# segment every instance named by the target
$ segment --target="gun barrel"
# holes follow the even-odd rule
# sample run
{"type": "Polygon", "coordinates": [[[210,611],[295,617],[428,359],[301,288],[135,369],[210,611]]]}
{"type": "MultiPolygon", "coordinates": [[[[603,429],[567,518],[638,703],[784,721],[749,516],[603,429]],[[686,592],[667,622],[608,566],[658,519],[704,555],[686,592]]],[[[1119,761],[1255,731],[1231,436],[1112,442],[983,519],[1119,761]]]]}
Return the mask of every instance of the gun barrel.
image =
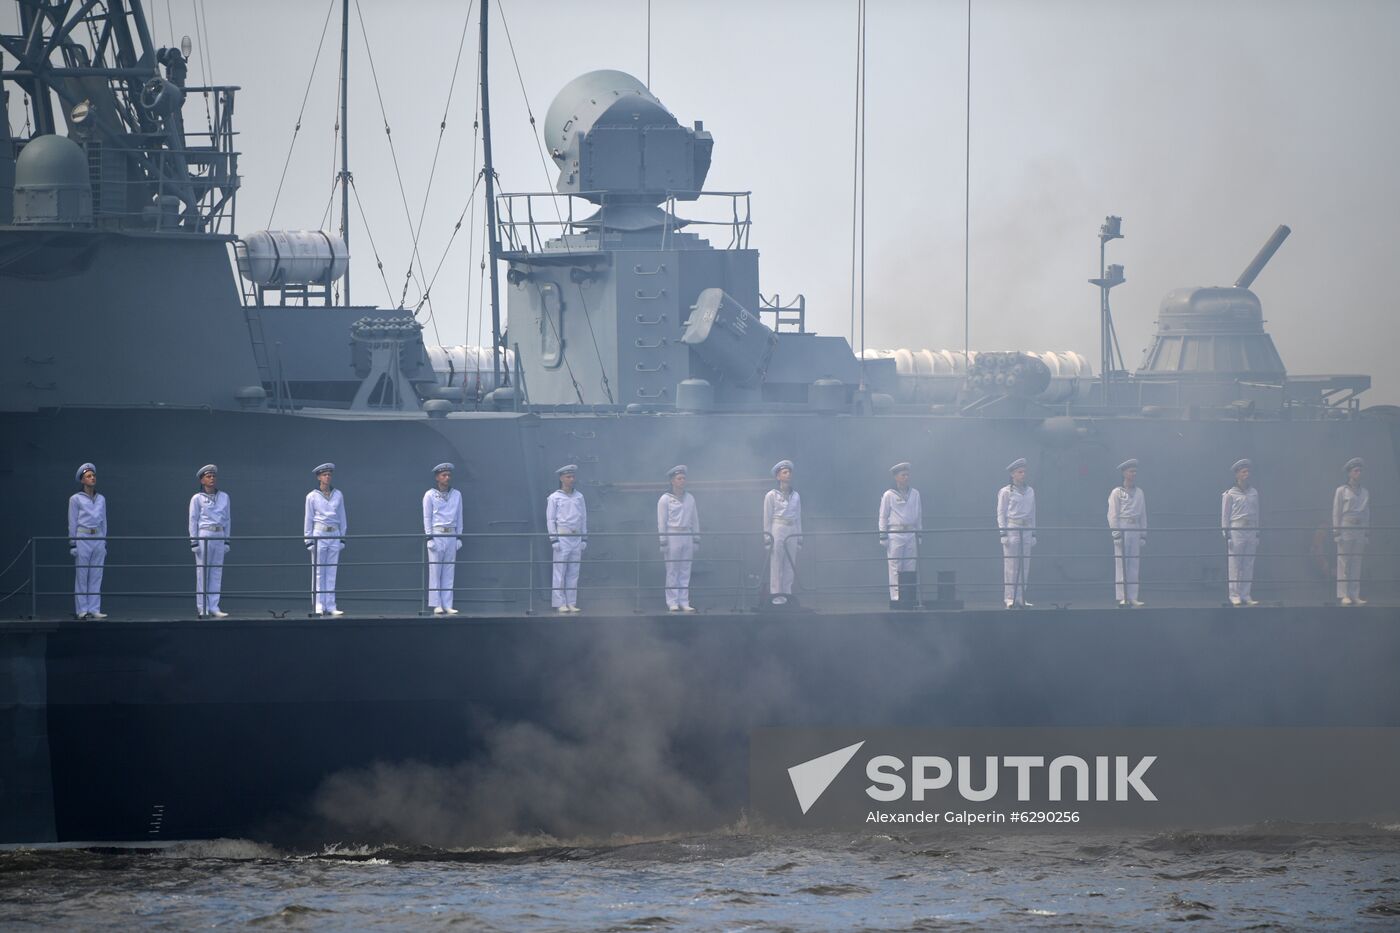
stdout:
{"type": "Polygon", "coordinates": [[[1291,234],[1291,229],[1285,225],[1279,225],[1269,239],[1241,274],[1235,283],[1235,287],[1244,288],[1249,288],[1262,270],[1285,240],[1291,234]]]}

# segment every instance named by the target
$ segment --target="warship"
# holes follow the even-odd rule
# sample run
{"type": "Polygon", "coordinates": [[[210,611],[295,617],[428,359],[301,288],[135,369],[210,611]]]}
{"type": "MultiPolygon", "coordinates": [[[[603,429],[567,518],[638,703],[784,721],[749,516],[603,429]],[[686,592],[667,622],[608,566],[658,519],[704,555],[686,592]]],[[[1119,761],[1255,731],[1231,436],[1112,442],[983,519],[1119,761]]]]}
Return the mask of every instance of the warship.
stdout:
{"type": "MultiPolygon", "coordinates": [[[[479,16],[493,338],[487,347],[431,345],[414,308],[350,305],[348,231],[234,230],[240,176],[233,87],[190,84],[187,48],[160,47],[137,0],[104,3],[18,1],[19,31],[0,37],[0,77],[33,117],[28,135],[0,138],[0,563],[0,736],[0,842],[396,836],[386,798],[445,792],[462,842],[517,832],[645,831],[732,821],[743,808],[749,730],[780,725],[1400,726],[1394,502],[1376,502],[1363,609],[1335,605],[1326,491],[1339,481],[1336,451],[1363,458],[1373,488],[1400,488],[1400,420],[1388,406],[1364,407],[1368,376],[1293,374],[1274,347],[1253,284],[1289,233],[1281,226],[1231,285],[1175,289],[1163,298],[1151,347],[1131,372],[1115,348],[1107,299],[1123,270],[1101,263],[1103,340],[1097,365],[1071,351],[865,350],[807,328],[805,301],[764,297],[747,193],[704,189],[717,142],[699,120],[684,124],[638,79],[620,71],[587,72],[559,90],[540,128],[558,183],[550,192],[498,192],[490,160],[486,3],[479,16]],[[1226,482],[1208,455],[1276,463],[1256,583],[1265,605],[1245,611],[1225,606],[1225,551],[1213,506],[1226,482]],[[238,481],[224,620],[197,619],[184,517],[195,466],[210,459],[238,481]],[[341,619],[313,617],[299,517],[314,463],[335,460],[354,522],[341,570],[341,619]],[[1153,546],[1141,610],[1117,611],[1103,501],[1127,455],[1152,464],[1153,546]],[[72,564],[60,515],[75,465],[93,460],[112,505],[102,622],[72,620],[72,564]],[[1026,456],[1042,503],[1032,610],[1003,610],[1000,548],[991,512],[1003,463],[1026,456]],[[452,462],[467,505],[453,619],[425,613],[426,556],[416,507],[433,463],[452,462]],[[666,613],[654,507],[671,464],[688,463],[706,528],[691,582],[698,616],[666,613]],[[591,519],[579,618],[549,615],[550,555],[543,504],[563,463],[577,464],[591,519]],[[916,591],[891,608],[873,515],[892,462],[914,461],[926,498],[916,591]],[[793,601],[776,608],[763,594],[768,562],[757,508],[773,461],[791,458],[808,511],[793,601]],[[183,117],[194,99],[209,105],[207,131],[183,117]]],[[[1113,216],[1099,232],[1102,247],[1122,233],[1113,216]]]]}

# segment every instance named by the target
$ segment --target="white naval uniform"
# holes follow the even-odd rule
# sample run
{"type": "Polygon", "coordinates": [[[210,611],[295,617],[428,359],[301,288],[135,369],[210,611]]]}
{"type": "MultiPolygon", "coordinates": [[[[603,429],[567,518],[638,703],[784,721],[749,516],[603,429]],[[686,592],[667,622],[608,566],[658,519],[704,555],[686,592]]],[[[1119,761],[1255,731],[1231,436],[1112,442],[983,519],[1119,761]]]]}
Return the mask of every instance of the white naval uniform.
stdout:
{"type": "Polygon", "coordinates": [[[1030,556],[1035,543],[1036,505],[1034,489],[1028,485],[1017,487],[1012,483],[1000,489],[997,505],[997,521],[1001,536],[1003,556],[1004,600],[1015,603],[1024,603],[1029,574],[1030,556]]]}
{"type": "Polygon", "coordinates": [[[317,487],[306,495],[304,520],[304,538],[315,545],[312,550],[314,574],[314,590],[317,612],[329,613],[336,610],[336,580],[339,555],[344,546],[343,538],[347,533],[346,513],[343,496],[339,489],[333,489],[328,496],[317,487]]]}
{"type": "Polygon", "coordinates": [[[1337,598],[1360,599],[1360,585],[1363,559],[1370,524],[1369,491],[1364,487],[1353,488],[1350,484],[1344,484],[1336,490],[1333,507],[1333,531],[1337,546],[1337,598]]]}
{"type": "Polygon", "coordinates": [[[553,561],[551,607],[576,607],[580,565],[583,553],[586,548],[587,523],[586,506],[583,494],[577,489],[567,495],[561,488],[552,492],[547,501],[546,523],[552,546],[553,561]]]}
{"type": "Polygon", "coordinates": [[[763,510],[763,529],[771,538],[769,595],[774,596],[791,594],[795,577],[795,563],[802,546],[801,505],[800,496],[796,490],[792,490],[785,496],[776,488],[768,491],[765,496],[763,510]],[[786,542],[790,539],[795,539],[790,546],[786,542]]]}
{"type": "Polygon", "coordinates": [[[1112,531],[1115,561],[1115,597],[1118,602],[1137,601],[1139,592],[1140,550],[1145,543],[1147,523],[1145,496],[1141,488],[1136,486],[1130,491],[1120,485],[1109,494],[1107,520],[1112,531]]]}
{"type": "Polygon", "coordinates": [[[1250,600],[1255,559],[1259,540],[1259,493],[1253,485],[1242,492],[1237,484],[1222,493],[1221,526],[1227,541],[1229,592],[1231,600],[1250,600]]]}
{"type": "Polygon", "coordinates": [[[76,550],[75,559],[75,610],[77,615],[100,612],[100,594],[107,548],[105,539],[108,533],[106,499],[100,492],[90,496],[81,491],[70,496],[68,511],[68,531],[70,542],[76,550]]]}
{"type": "Polygon", "coordinates": [[[665,597],[668,608],[689,605],[689,584],[694,553],[699,544],[699,531],[698,513],[694,497],[685,491],[679,499],[668,490],[659,498],[657,506],[657,525],[661,548],[666,567],[666,582],[665,597]]]}
{"type": "Polygon", "coordinates": [[[922,530],[921,498],[917,489],[911,488],[903,495],[895,487],[885,491],[881,499],[878,521],[879,532],[886,548],[890,597],[892,601],[899,600],[899,573],[917,571],[917,536],[914,532],[922,530]]]}
{"type": "Polygon", "coordinates": [[[456,555],[461,545],[457,535],[462,534],[462,500],[460,491],[454,488],[445,493],[434,487],[425,493],[422,504],[424,534],[432,536],[427,539],[428,563],[428,605],[433,608],[452,609],[453,605],[456,555]]]}
{"type": "Polygon", "coordinates": [[[230,535],[231,515],[230,496],[225,492],[217,490],[211,495],[201,489],[191,497],[188,514],[188,529],[196,564],[196,604],[199,615],[219,612],[222,572],[230,535]]]}

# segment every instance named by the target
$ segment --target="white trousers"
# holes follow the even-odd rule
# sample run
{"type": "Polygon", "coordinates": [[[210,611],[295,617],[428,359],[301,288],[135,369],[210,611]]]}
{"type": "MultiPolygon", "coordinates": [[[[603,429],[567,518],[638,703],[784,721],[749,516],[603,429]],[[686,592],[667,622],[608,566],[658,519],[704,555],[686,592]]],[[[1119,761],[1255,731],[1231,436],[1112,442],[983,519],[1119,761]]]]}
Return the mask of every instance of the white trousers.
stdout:
{"type": "Polygon", "coordinates": [[[666,579],[665,598],[668,606],[689,605],[689,589],[693,555],[695,550],[694,537],[688,534],[672,534],[665,539],[663,553],[666,569],[666,579]]]}
{"type": "Polygon", "coordinates": [[[435,608],[452,609],[453,605],[456,555],[460,547],[458,539],[454,535],[432,537],[427,541],[428,563],[428,606],[435,608]]]}
{"type": "Polygon", "coordinates": [[[1012,528],[1007,530],[1002,538],[1004,590],[1004,600],[1024,604],[1029,575],[1030,558],[1036,539],[1033,530],[1012,528]]]}
{"type": "Polygon", "coordinates": [[[100,612],[100,595],[107,549],[105,540],[95,540],[80,536],[76,539],[75,578],[75,610],[78,615],[100,612]]]}
{"type": "Polygon", "coordinates": [[[313,551],[315,604],[324,612],[333,612],[336,608],[336,584],[339,555],[344,546],[343,542],[336,538],[316,537],[313,551]]]}
{"type": "Polygon", "coordinates": [[[899,599],[898,576],[900,572],[912,572],[917,570],[917,535],[913,533],[889,533],[885,547],[888,560],[888,578],[891,601],[899,599]]]}
{"type": "Polygon", "coordinates": [[[580,565],[585,544],[581,538],[575,535],[559,536],[553,545],[552,592],[551,605],[555,608],[566,606],[573,607],[577,605],[577,593],[580,565]]]}
{"type": "Polygon", "coordinates": [[[219,603],[221,590],[222,572],[228,545],[226,541],[221,539],[198,539],[194,553],[196,565],[196,600],[197,612],[201,614],[211,613],[220,611],[219,603]]]}
{"type": "Polygon", "coordinates": [[[1337,598],[1360,598],[1360,587],[1363,559],[1367,541],[1365,532],[1358,530],[1345,530],[1339,533],[1337,541],[1337,598]]]}
{"type": "Polygon", "coordinates": [[[769,595],[790,595],[793,589],[797,556],[800,552],[801,538],[791,527],[775,523],[772,532],[773,543],[770,558],[770,572],[769,595]],[[786,543],[793,538],[797,538],[790,545],[786,543]]]}
{"type": "Polygon", "coordinates": [[[1115,574],[1115,596],[1117,601],[1137,601],[1139,592],[1140,551],[1144,535],[1142,531],[1122,530],[1120,537],[1114,540],[1115,574]]]}
{"type": "Polygon", "coordinates": [[[1230,599],[1251,600],[1252,581],[1259,537],[1258,532],[1253,530],[1230,530],[1227,537],[1229,588],[1230,599]]]}

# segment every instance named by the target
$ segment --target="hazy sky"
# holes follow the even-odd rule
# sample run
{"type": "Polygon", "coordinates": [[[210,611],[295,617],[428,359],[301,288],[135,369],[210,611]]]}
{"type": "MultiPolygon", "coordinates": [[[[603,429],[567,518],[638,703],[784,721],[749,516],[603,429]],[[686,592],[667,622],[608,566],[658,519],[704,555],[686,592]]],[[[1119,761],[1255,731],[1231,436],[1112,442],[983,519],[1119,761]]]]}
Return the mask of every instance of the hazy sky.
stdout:
{"type": "MultiPolygon", "coordinates": [[[[1255,284],[1277,345],[1291,373],[1370,373],[1372,403],[1400,403],[1400,311],[1394,279],[1400,194],[1400,2],[973,0],[971,70],[971,348],[1074,349],[1098,361],[1097,291],[1084,281],[1097,273],[1097,229],[1106,213],[1122,214],[1127,238],[1109,246],[1128,278],[1113,294],[1120,341],[1131,369],[1149,342],[1159,301],[1173,286],[1230,284],[1277,224],[1288,223],[1295,233],[1255,284]]],[[[651,88],[685,125],[700,118],[716,140],[708,188],[751,190],[764,293],[806,294],[810,323],[822,332],[848,334],[850,318],[851,197],[855,0],[652,0],[651,88]]],[[[967,8],[966,0],[870,0],[868,19],[866,346],[962,347],[964,128],[967,8]]],[[[237,114],[244,183],[237,207],[243,233],[265,227],[328,7],[326,0],[207,2],[209,49],[197,40],[190,78],[241,85],[237,114]]],[[[464,2],[359,0],[413,220],[417,224],[467,10],[464,2]]],[[[505,12],[529,103],[540,124],[556,90],[579,73],[603,67],[646,73],[647,0],[505,0],[505,12]]],[[[390,287],[381,283],[363,221],[352,206],[353,295],[359,302],[398,303],[413,239],[389,153],[363,36],[351,6],[351,168],[390,287]]],[[[335,7],[273,227],[318,227],[324,217],[332,172],[339,1],[335,7]]],[[[476,52],[474,9],[419,244],[430,277],[472,186],[476,52]]],[[[493,8],[492,98],[497,171],[506,190],[545,190],[556,180],[541,165],[499,13],[493,8]]],[[[460,232],[433,290],[436,332],[448,344],[479,339],[480,214],[460,232]]],[[[191,0],[148,4],[157,36],[196,34],[191,0]]],[[[204,120],[197,98],[186,106],[187,123],[204,120]]]]}

